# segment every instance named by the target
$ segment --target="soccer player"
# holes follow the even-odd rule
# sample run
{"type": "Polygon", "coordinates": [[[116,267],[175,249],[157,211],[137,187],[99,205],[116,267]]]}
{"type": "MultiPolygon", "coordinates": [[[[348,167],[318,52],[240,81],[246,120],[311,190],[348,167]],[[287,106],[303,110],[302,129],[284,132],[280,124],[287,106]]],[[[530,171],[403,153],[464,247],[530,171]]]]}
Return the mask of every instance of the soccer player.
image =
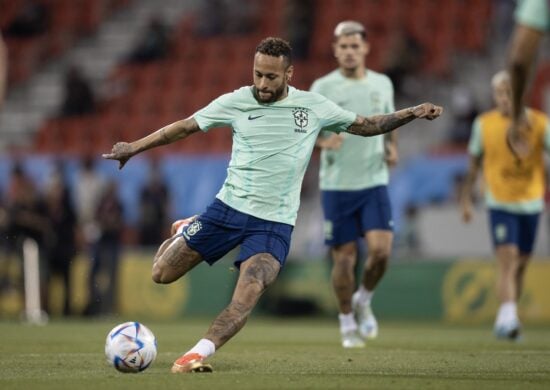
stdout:
{"type": "Polygon", "coordinates": [[[512,91],[512,106],[510,134],[510,144],[513,150],[521,157],[529,152],[528,145],[525,141],[524,133],[530,126],[525,120],[525,112],[524,99],[528,82],[535,68],[536,56],[544,36],[550,29],[550,6],[547,0],[519,0],[515,15],[516,24],[510,45],[508,65],[511,79],[512,91]]]}
{"type": "Polygon", "coordinates": [[[495,335],[499,338],[516,340],[520,335],[520,323],[517,311],[517,303],[522,291],[525,273],[535,241],[539,216],[543,209],[543,197],[545,181],[544,150],[550,151],[550,135],[549,118],[541,112],[531,109],[526,110],[526,118],[530,124],[530,130],[527,136],[530,153],[521,159],[510,150],[507,141],[507,132],[512,120],[511,87],[510,76],[505,70],[494,75],[492,82],[493,94],[496,108],[477,117],[474,122],[468,150],[471,155],[468,172],[460,199],[463,220],[468,223],[472,218],[473,212],[471,196],[472,189],[480,169],[482,169],[485,185],[485,197],[489,212],[491,234],[497,261],[497,293],[500,304],[494,327],[495,335]]]}
{"type": "Polygon", "coordinates": [[[363,117],[342,109],[321,95],[295,89],[288,84],[293,74],[290,44],[280,38],[266,38],[256,48],[253,67],[253,86],[246,86],[218,98],[186,119],[178,121],[132,143],[118,142],[104,158],[119,160],[121,169],[132,156],[154,147],[165,145],[211,128],[229,125],[233,128],[233,149],[226,180],[217,196],[205,212],[190,221],[182,230],[161,244],[153,262],[152,277],[156,283],[172,283],[203,261],[213,264],[239,244],[240,252],[235,262],[240,271],[231,302],[214,320],[203,338],[173,364],[172,372],[211,371],[211,366],[203,362],[236,334],[245,324],[249,315],[262,294],[275,280],[286,259],[290,245],[290,239],[299,204],[299,193],[305,170],[321,128],[337,132],[345,131],[364,136],[372,136],[388,132],[417,118],[435,119],[441,114],[442,108],[429,103],[422,104],[385,115],[363,117]]]}
{"type": "MultiPolygon", "coordinates": [[[[339,134],[323,132],[316,143],[321,148],[320,183],[325,222],[325,243],[329,245],[333,262],[332,283],[339,307],[340,330],[343,348],[365,347],[364,340],[377,337],[378,325],[370,304],[375,288],[385,273],[391,250],[393,237],[391,209],[387,188],[389,180],[388,166],[397,163],[397,150],[394,132],[367,138],[351,134],[339,134]],[[356,241],[362,237],[367,243],[368,253],[361,281],[356,292],[355,267],[358,250],[356,241]]],[[[364,26],[357,21],[344,21],[335,26],[333,47],[334,53],[339,68],[313,82],[311,90],[325,96],[343,108],[365,116],[394,112],[393,84],[387,76],[366,68],[364,60],[370,49],[364,26]]]]}

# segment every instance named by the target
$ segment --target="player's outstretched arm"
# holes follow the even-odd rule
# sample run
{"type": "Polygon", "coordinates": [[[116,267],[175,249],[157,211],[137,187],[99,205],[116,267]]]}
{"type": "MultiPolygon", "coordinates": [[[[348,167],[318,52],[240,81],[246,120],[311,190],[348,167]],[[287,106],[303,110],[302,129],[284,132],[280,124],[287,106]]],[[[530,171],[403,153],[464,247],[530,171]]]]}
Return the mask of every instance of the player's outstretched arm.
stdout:
{"type": "Polygon", "coordinates": [[[544,32],[522,25],[517,25],[514,31],[511,42],[509,52],[508,65],[512,89],[512,120],[510,128],[508,130],[508,144],[514,154],[522,159],[530,153],[531,149],[523,134],[530,128],[525,113],[525,104],[524,99],[531,73],[532,73],[537,53],[544,35],[544,32]]]}
{"type": "Polygon", "coordinates": [[[415,119],[426,119],[431,120],[435,119],[441,115],[443,111],[443,107],[428,103],[424,103],[413,107],[411,107],[388,114],[365,117],[358,115],[356,120],[347,130],[349,133],[362,136],[373,136],[387,133],[415,119]]]}
{"type": "Polygon", "coordinates": [[[514,31],[511,41],[508,58],[508,65],[512,86],[512,118],[514,122],[519,122],[523,114],[523,103],[524,96],[532,69],[536,59],[537,52],[543,38],[543,32],[521,25],[517,25],[514,31]]]}
{"type": "Polygon", "coordinates": [[[164,127],[145,137],[130,143],[126,142],[117,142],[112,148],[111,153],[103,154],[102,157],[107,159],[118,160],[120,164],[118,169],[121,169],[131,157],[144,151],[155,147],[165,145],[187,137],[188,136],[201,130],[198,124],[193,117],[178,121],[164,127]]]}

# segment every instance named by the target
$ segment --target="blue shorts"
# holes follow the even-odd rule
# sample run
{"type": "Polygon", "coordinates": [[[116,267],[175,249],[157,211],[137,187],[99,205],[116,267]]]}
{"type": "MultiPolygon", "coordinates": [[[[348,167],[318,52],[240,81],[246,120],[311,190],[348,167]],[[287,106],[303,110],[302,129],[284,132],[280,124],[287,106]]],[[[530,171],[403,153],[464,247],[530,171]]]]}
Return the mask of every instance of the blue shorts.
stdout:
{"type": "Polygon", "coordinates": [[[489,209],[490,225],[492,239],[494,247],[505,244],[514,244],[518,247],[521,254],[529,254],[532,252],[536,236],[540,213],[526,214],[513,213],[501,210],[493,209],[489,209]]]}
{"type": "Polygon", "coordinates": [[[190,248],[200,253],[204,261],[211,265],[221,258],[234,248],[240,245],[240,252],[234,264],[239,267],[241,262],[258,253],[270,253],[283,266],[289,251],[293,226],[286,224],[264,220],[238,211],[228,206],[218,199],[211,203],[206,211],[187,227],[183,230],[182,234],[190,248]]]}
{"type": "Polygon", "coordinates": [[[322,191],[321,195],[325,221],[325,244],[332,246],[354,241],[358,238],[363,236],[365,232],[372,230],[384,230],[393,231],[393,225],[390,200],[388,195],[387,186],[379,186],[363,190],[353,191],[322,191]]]}

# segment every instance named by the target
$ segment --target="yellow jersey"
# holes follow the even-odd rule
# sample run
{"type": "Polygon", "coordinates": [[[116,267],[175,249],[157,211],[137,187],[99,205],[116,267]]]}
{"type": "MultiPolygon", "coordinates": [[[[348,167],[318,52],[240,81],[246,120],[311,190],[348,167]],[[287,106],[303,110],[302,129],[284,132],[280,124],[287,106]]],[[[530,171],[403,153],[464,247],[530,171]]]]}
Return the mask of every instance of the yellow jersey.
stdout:
{"type": "Polygon", "coordinates": [[[533,213],[542,211],[545,186],[544,150],[550,150],[550,122],[548,116],[537,110],[529,109],[527,114],[530,125],[530,130],[527,136],[532,151],[527,157],[520,159],[510,149],[507,139],[507,131],[510,126],[510,118],[503,115],[497,110],[492,110],[482,114],[475,119],[469,146],[470,154],[482,157],[482,163],[483,175],[486,186],[486,200],[489,207],[515,212],[526,213],[533,213]]]}

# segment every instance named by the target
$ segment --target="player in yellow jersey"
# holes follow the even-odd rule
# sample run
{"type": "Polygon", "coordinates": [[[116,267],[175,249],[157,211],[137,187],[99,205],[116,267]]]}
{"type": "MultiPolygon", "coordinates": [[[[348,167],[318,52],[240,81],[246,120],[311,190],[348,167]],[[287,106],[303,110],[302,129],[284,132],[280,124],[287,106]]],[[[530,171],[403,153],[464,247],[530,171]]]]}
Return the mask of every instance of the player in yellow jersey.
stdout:
{"type": "Polygon", "coordinates": [[[544,207],[543,198],[545,182],[544,157],[544,150],[550,151],[550,136],[549,119],[544,113],[531,109],[526,109],[526,118],[530,128],[525,139],[528,143],[529,153],[521,158],[511,150],[507,135],[512,119],[511,85],[509,73],[501,70],[492,78],[492,86],[496,109],[484,113],[477,117],[474,123],[468,149],[471,156],[468,172],[460,199],[463,220],[468,223],[473,216],[471,194],[478,173],[482,168],[485,185],[485,198],[489,211],[491,234],[498,265],[497,278],[497,294],[501,304],[495,322],[495,334],[498,338],[517,339],[520,335],[520,323],[517,312],[517,303],[522,291],[524,277],[534,244],[539,217],[544,207]]]}

